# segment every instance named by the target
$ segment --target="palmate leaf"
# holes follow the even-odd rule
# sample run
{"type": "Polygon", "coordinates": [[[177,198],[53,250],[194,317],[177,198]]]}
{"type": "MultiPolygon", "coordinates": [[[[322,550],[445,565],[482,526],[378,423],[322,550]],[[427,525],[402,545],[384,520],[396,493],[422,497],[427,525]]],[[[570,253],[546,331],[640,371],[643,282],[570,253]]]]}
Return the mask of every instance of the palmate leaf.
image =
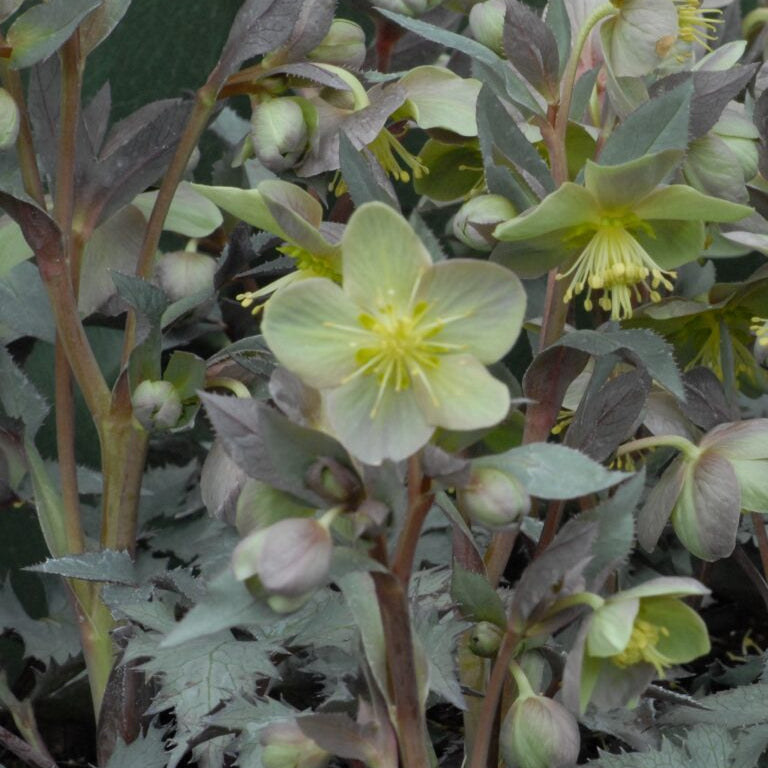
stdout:
{"type": "Polygon", "coordinates": [[[697,702],[707,709],[679,707],[664,715],[661,721],[664,725],[695,725],[720,726],[732,728],[768,723],[768,682],[762,682],[751,685],[746,685],[700,698],[697,702]]]}
{"type": "Polygon", "coordinates": [[[141,734],[131,744],[126,744],[119,736],[114,750],[105,768],[135,768],[139,766],[143,768],[163,768],[166,764],[168,757],[165,748],[162,729],[151,725],[145,734],[141,734]]]}

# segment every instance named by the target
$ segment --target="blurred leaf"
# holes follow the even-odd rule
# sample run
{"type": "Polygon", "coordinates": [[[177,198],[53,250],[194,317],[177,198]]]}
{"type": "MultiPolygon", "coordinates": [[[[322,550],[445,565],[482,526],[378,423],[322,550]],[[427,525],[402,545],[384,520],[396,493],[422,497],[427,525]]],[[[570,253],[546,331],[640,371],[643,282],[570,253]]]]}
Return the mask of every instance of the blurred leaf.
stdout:
{"type": "Polygon", "coordinates": [[[80,41],[81,51],[84,56],[89,54],[108,37],[112,31],[122,19],[130,6],[132,0],[101,0],[100,6],[92,13],[85,20],[80,29],[80,41]]]}
{"type": "Polygon", "coordinates": [[[6,415],[21,420],[28,436],[33,437],[45,419],[49,411],[49,406],[13,360],[9,353],[4,347],[0,347],[0,402],[6,415]]]}
{"type": "Polygon", "coordinates": [[[23,336],[29,336],[53,343],[55,339],[55,325],[47,294],[38,270],[31,262],[25,261],[18,264],[0,279],[0,337],[8,342],[23,336]]]}
{"type": "Polygon", "coordinates": [[[115,551],[106,549],[95,552],[88,552],[77,555],[70,555],[53,559],[49,559],[42,563],[36,565],[28,566],[26,570],[92,581],[99,581],[130,585],[136,585],[138,577],[134,564],[128,552],[124,551],[115,551]]]}
{"type": "Polygon", "coordinates": [[[7,34],[7,44],[13,48],[10,60],[11,68],[18,69],[28,67],[50,56],[70,37],[78,25],[89,13],[100,5],[101,0],[51,0],[46,4],[36,5],[21,14],[13,23],[7,34]]]}

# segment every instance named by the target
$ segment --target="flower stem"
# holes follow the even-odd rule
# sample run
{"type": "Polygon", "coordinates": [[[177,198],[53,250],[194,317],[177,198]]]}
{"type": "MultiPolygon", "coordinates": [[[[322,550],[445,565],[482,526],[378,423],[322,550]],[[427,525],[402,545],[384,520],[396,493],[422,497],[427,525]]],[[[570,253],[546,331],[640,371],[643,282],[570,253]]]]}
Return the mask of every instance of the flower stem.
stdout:
{"type": "Polygon", "coordinates": [[[622,445],[617,449],[616,454],[617,458],[626,454],[652,448],[663,446],[671,447],[683,453],[686,458],[690,460],[695,460],[699,456],[701,452],[699,448],[686,438],[678,435],[659,435],[642,438],[628,442],[622,445]]]}

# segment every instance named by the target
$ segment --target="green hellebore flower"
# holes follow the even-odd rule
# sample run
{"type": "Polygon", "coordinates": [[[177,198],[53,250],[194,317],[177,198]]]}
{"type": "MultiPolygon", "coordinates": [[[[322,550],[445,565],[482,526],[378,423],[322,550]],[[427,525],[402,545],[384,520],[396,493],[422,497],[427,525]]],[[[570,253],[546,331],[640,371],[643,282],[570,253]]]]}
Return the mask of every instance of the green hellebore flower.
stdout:
{"type": "MultiPolygon", "coordinates": [[[[709,590],[694,579],[679,577],[660,577],[611,596],[585,622],[573,653],[574,665],[579,658],[581,665],[580,675],[573,675],[579,681],[578,705],[583,712],[591,701],[601,708],[621,707],[640,694],[653,679],[663,678],[668,667],[690,661],[709,652],[710,642],[705,624],[696,612],[679,599],[684,596],[709,594],[709,590]]],[[[563,692],[572,701],[575,691],[563,692]]]]}
{"type": "Polygon", "coordinates": [[[592,290],[603,291],[598,304],[616,320],[631,317],[634,301],[641,301],[646,294],[654,303],[660,301],[659,287],[670,289],[675,275],[674,268],[697,258],[705,246],[705,222],[733,222],[750,215],[752,208],[705,195],[685,185],[660,186],[663,179],[675,169],[681,158],[681,152],[668,150],[619,165],[602,166],[588,160],[584,172],[585,186],[567,182],[533,208],[497,227],[492,234],[503,243],[495,249],[492,258],[524,276],[533,277],[564,262],[569,264],[557,279],[571,278],[565,302],[586,291],[585,309],[592,310],[592,290]]]}
{"type": "Polygon", "coordinates": [[[429,254],[409,224],[387,205],[373,202],[359,207],[350,219],[342,240],[342,287],[327,279],[308,279],[279,291],[266,306],[262,327],[263,336],[281,364],[322,393],[328,424],[347,449],[368,464],[404,459],[423,446],[438,426],[454,430],[471,430],[496,424],[508,414],[509,396],[506,386],[490,375],[484,366],[500,359],[517,339],[524,315],[525,293],[516,275],[497,265],[469,260],[456,259],[433,265],[429,254]]]}
{"type": "Polygon", "coordinates": [[[700,440],[698,448],[694,447],[677,458],[665,472],[649,496],[638,517],[638,540],[647,551],[653,549],[668,519],[679,539],[691,553],[703,560],[712,561],[728,556],[735,546],[741,510],[768,514],[768,484],[765,479],[768,468],[768,419],[753,419],[745,421],[718,425],[700,440]]]}

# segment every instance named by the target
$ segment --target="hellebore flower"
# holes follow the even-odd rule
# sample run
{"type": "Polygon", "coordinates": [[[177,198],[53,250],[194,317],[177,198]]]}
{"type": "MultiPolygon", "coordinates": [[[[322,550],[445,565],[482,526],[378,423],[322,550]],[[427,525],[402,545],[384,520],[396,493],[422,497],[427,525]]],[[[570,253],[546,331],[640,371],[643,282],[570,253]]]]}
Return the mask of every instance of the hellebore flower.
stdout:
{"type": "Polygon", "coordinates": [[[602,166],[587,160],[584,186],[567,182],[533,208],[497,227],[492,234],[503,243],[495,249],[492,258],[524,276],[533,277],[565,261],[567,266],[557,279],[571,279],[564,301],[586,292],[584,306],[589,311],[593,308],[592,291],[602,291],[598,304],[616,321],[632,316],[633,302],[647,298],[656,303],[661,300],[659,288],[671,289],[675,268],[698,257],[705,245],[705,222],[737,221],[753,212],[751,208],[705,195],[685,185],[660,186],[661,181],[679,164],[681,153],[670,150],[619,165],[602,166]]]}
{"type": "MultiPolygon", "coordinates": [[[[641,545],[647,550],[653,549],[667,521],[671,520],[675,532],[682,543],[692,554],[706,561],[713,561],[729,555],[734,548],[741,510],[768,514],[768,484],[764,481],[768,470],[768,419],[752,419],[747,421],[718,425],[704,436],[697,447],[690,444],[668,468],[649,496],[638,517],[638,537],[641,545]]],[[[669,438],[659,436],[660,445],[669,438]]],[[[674,441],[679,442],[684,439],[675,437],[674,441]]]]}
{"type": "Polygon", "coordinates": [[[281,290],[267,304],[262,325],[263,336],[281,364],[322,393],[328,424],[348,450],[366,463],[377,464],[386,459],[403,460],[424,445],[437,427],[464,431],[490,426],[505,418],[510,403],[507,388],[483,367],[501,358],[514,343],[521,327],[525,304],[524,292],[516,276],[496,264],[456,259],[433,265],[426,249],[406,221],[385,204],[371,203],[362,206],[352,215],[342,240],[342,287],[327,279],[308,279],[281,290]]]}
{"type": "Polygon", "coordinates": [[[586,619],[567,663],[565,679],[568,683],[564,695],[570,706],[583,712],[591,701],[602,709],[623,706],[639,695],[653,679],[663,678],[668,667],[690,661],[709,652],[710,642],[705,624],[696,612],[679,599],[684,596],[709,594],[709,590],[697,581],[682,577],[660,577],[611,596],[586,619]]]}

